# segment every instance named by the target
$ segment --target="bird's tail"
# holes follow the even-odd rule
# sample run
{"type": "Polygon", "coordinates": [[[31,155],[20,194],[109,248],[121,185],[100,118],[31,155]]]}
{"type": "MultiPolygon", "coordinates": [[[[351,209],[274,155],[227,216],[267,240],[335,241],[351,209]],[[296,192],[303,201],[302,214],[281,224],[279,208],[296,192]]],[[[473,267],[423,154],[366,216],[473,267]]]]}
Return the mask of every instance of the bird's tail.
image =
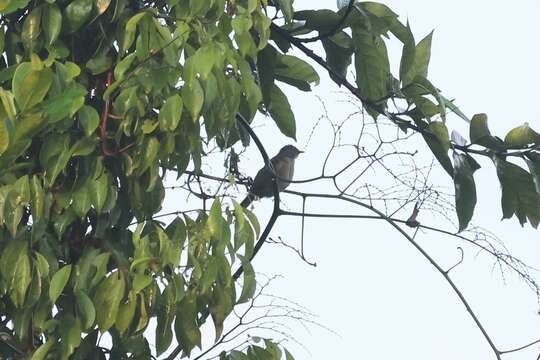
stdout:
{"type": "Polygon", "coordinates": [[[252,202],[255,198],[255,195],[251,193],[248,193],[248,194],[240,204],[243,208],[247,208],[252,202]]]}

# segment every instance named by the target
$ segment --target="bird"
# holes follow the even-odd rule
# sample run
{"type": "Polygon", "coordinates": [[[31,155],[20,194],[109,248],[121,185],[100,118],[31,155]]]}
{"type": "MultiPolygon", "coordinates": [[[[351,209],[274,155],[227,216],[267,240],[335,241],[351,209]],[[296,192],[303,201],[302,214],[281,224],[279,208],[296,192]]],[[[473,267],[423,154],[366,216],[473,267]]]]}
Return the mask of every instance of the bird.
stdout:
{"type": "MultiPolygon", "coordinates": [[[[287,145],[280,149],[277,155],[273,157],[270,161],[277,177],[277,184],[279,193],[288,187],[293,177],[295,159],[304,151],[301,151],[292,145],[287,145]]],[[[256,175],[247,197],[239,204],[246,209],[256,198],[266,197],[270,197],[274,195],[273,179],[274,175],[273,171],[266,165],[260,169],[256,175]]]]}

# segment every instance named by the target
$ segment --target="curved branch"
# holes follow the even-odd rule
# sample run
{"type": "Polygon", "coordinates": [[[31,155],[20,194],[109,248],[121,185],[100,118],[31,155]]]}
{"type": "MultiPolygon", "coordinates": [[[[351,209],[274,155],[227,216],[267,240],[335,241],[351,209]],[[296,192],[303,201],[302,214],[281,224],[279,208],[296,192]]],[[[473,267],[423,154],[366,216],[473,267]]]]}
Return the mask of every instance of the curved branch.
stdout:
{"type": "MultiPolygon", "coordinates": [[[[356,204],[378,215],[378,218],[385,220],[405,238],[445,279],[467,310],[477,327],[481,332],[491,348],[497,359],[501,360],[501,352],[499,351],[475,313],[463,295],[449,275],[412,237],[393,220],[377,209],[370,205],[365,204],[359,201],[343,196],[339,196],[339,199],[356,204]]],[[[303,196],[323,198],[336,198],[336,195],[324,194],[303,194],[303,196]]]]}
{"type": "MultiPolygon", "coordinates": [[[[238,112],[237,117],[238,121],[244,128],[255,142],[258,149],[265,162],[265,166],[268,166],[274,174],[273,183],[273,191],[274,195],[273,200],[274,202],[273,211],[263,232],[254,247],[253,253],[249,260],[253,260],[263,245],[281,212],[279,191],[274,170],[271,162],[262,143],[251,127],[248,121],[238,112]]],[[[235,281],[241,276],[244,270],[241,265],[234,274],[232,278],[235,281]]]]}

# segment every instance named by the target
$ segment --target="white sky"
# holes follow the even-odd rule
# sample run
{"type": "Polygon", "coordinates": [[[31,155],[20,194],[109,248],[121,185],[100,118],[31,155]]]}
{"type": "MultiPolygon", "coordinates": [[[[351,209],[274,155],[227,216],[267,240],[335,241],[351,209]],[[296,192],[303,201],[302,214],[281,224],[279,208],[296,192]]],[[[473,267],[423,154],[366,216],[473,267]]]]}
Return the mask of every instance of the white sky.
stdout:
{"type": "MultiPolygon", "coordinates": [[[[285,278],[275,283],[272,292],[303,304],[319,317],[317,321],[337,332],[339,337],[313,326],[309,335],[300,326],[293,332],[311,353],[291,344],[298,359],[410,359],[471,360],[495,358],[486,342],[459,300],[444,280],[409,244],[387,225],[366,221],[325,219],[306,222],[306,253],[310,260],[317,262],[318,268],[307,267],[291,251],[267,245],[255,261],[256,270],[266,274],[282,274],[285,278]]],[[[429,78],[469,116],[481,112],[487,112],[492,133],[503,137],[509,129],[528,121],[533,128],[540,129],[540,110],[536,105],[539,76],[540,51],[538,43],[540,2],[522,0],[511,3],[499,1],[385,1],[405,22],[408,17],[417,41],[435,28],[429,78]]],[[[486,256],[476,258],[473,249],[466,247],[465,262],[450,273],[500,349],[514,348],[540,338],[540,319],[535,296],[512,275],[504,281],[486,256]]],[[[483,168],[476,174],[479,200],[474,222],[500,235],[513,254],[534,266],[540,263],[539,232],[519,227],[516,219],[501,221],[499,186],[492,163],[481,161],[483,168]]],[[[321,106],[312,94],[289,91],[299,127],[298,145],[305,146],[313,121],[322,114],[321,106]]],[[[421,243],[445,267],[451,266],[459,256],[455,246],[463,245],[438,235],[428,234],[421,237],[421,243]]],[[[305,148],[307,154],[299,159],[296,174],[297,178],[306,178],[313,170],[313,163],[325,140],[316,139],[305,148]]],[[[296,245],[300,236],[298,219],[279,220],[273,234],[296,245]]],[[[290,140],[281,137],[266,123],[260,131],[271,155],[290,140]]],[[[335,1],[295,0],[295,8],[335,8],[335,1]]],[[[313,92],[325,99],[335,99],[335,87],[325,80],[313,92]]],[[[505,355],[503,359],[533,359],[540,353],[540,345],[527,351],[505,355]]],[[[258,202],[254,210],[262,219],[271,206],[271,200],[258,202]]],[[[251,173],[255,174],[260,160],[254,148],[250,160],[251,173]]],[[[329,101],[326,105],[330,113],[340,114],[342,105],[329,101]]],[[[449,125],[458,128],[467,137],[467,129],[459,119],[449,125]]],[[[401,50],[392,48],[391,61],[398,62],[401,50]]],[[[449,177],[440,176],[440,184],[452,188],[449,177]]],[[[436,220],[426,214],[425,223],[437,224],[436,220]]],[[[427,147],[421,143],[420,151],[428,152],[427,147]]],[[[327,74],[318,67],[322,79],[327,74]]],[[[299,204],[288,202],[291,208],[299,204]]]]}
{"type": "MultiPolygon", "coordinates": [[[[285,297],[306,307],[319,317],[315,320],[340,335],[312,326],[308,333],[302,326],[293,326],[292,333],[310,352],[293,343],[287,345],[298,359],[368,359],[463,360],[496,359],[486,341],[451,288],[427,261],[387,224],[365,220],[337,220],[319,219],[306,221],[305,248],[307,257],[319,265],[315,268],[308,266],[289,250],[267,243],[253,263],[257,272],[269,275],[284,275],[271,288],[272,293],[285,297]]],[[[385,2],[406,21],[408,16],[417,42],[435,28],[429,77],[448,98],[457,98],[456,102],[467,115],[483,112],[488,113],[491,132],[503,138],[508,130],[525,122],[540,131],[540,110],[536,105],[539,80],[540,48],[538,44],[540,2],[519,0],[512,3],[497,1],[450,1],[395,0],[385,2]]],[[[501,277],[490,258],[464,246],[466,260],[451,275],[499,348],[503,350],[517,347],[540,338],[540,319],[536,297],[515,276],[501,277]]],[[[497,234],[514,255],[533,266],[540,266],[540,249],[538,231],[520,227],[516,219],[501,221],[500,192],[494,167],[484,159],[476,177],[479,201],[473,221],[497,234]]],[[[332,118],[337,121],[347,115],[348,108],[335,100],[342,99],[324,71],[313,64],[322,77],[321,84],[311,93],[286,91],[296,114],[299,146],[307,152],[298,159],[295,175],[297,179],[306,179],[318,171],[317,165],[329,139],[321,132],[308,143],[308,137],[315,120],[322,115],[322,107],[316,95],[323,99],[332,118]]],[[[419,237],[421,245],[445,268],[452,266],[460,256],[456,248],[463,244],[436,234],[425,233],[419,237]]],[[[291,141],[280,135],[271,121],[260,117],[256,123],[256,129],[271,156],[280,148],[291,141]]],[[[271,235],[297,246],[300,238],[300,220],[287,218],[279,220],[271,235]]],[[[263,163],[253,145],[241,162],[242,170],[253,176],[263,163]]],[[[335,0],[295,0],[295,10],[311,8],[335,8],[335,0]]],[[[535,359],[540,352],[540,345],[526,351],[505,355],[504,359],[516,360],[535,359]]],[[[270,199],[255,203],[255,210],[263,226],[272,206],[270,199]]],[[[468,129],[460,119],[450,118],[448,127],[458,129],[468,139],[468,129]]],[[[422,211],[419,219],[422,223],[436,226],[444,223],[428,213],[422,211]]],[[[337,205],[323,204],[322,208],[312,207],[311,211],[324,212],[347,211],[337,205]]],[[[401,48],[390,45],[390,58],[395,68],[399,62],[401,48]]],[[[452,180],[442,173],[434,181],[440,185],[453,190],[452,180]]],[[[302,210],[294,199],[284,198],[284,205],[291,210],[302,210]]],[[[175,198],[168,197],[165,211],[176,208],[175,198]]],[[[430,152],[422,141],[418,149],[425,153],[430,152]]],[[[294,184],[290,189],[306,190],[302,185],[294,184]]]]}

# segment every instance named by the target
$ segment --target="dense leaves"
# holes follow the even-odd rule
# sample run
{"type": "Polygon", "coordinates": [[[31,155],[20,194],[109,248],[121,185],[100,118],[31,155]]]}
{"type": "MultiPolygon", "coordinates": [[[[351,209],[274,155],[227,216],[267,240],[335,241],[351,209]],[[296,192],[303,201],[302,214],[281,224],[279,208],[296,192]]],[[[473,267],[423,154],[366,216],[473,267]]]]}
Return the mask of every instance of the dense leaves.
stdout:
{"type": "MultiPolygon", "coordinates": [[[[3,300],[0,313],[11,324],[16,352],[35,359],[58,358],[105,358],[104,352],[97,344],[99,331],[111,335],[110,358],[147,358],[165,353],[175,341],[185,357],[202,344],[201,325],[211,317],[218,342],[234,306],[251,301],[256,291],[255,271],[250,261],[260,229],[256,217],[248,210],[217,197],[209,210],[180,216],[167,224],[153,220],[162,207],[165,194],[164,179],[168,172],[180,177],[190,163],[198,171],[204,158],[204,144],[214,144],[223,152],[241,140],[245,146],[250,140],[235,120],[240,112],[249,122],[261,111],[286,137],[296,138],[295,106],[287,96],[289,87],[308,92],[321,80],[312,63],[287,52],[305,36],[321,43],[324,56],[316,58],[339,86],[347,83],[371,117],[388,116],[403,130],[419,131],[433,154],[454,181],[459,230],[465,229],[473,216],[476,200],[474,173],[479,166],[468,152],[472,148],[494,160],[502,190],[503,218],[516,215],[520,222],[537,226],[540,220],[540,135],[527,124],[510,131],[503,140],[489,133],[486,114],[475,115],[470,122],[470,145],[462,137],[449,137],[446,113],[450,110],[468,122],[468,118],[428,79],[432,32],[417,44],[411,30],[387,7],[379,3],[338,1],[338,9],[295,11],[292,0],[266,1],[243,0],[171,1],[82,0],[33,2],[25,0],[1,0],[0,66],[0,288],[3,300]],[[392,74],[387,46],[391,34],[403,45],[398,75],[392,74]],[[157,319],[155,352],[143,336],[152,318],[157,319]],[[389,115],[390,100],[407,104],[400,119],[389,115]],[[241,265],[244,271],[238,284],[231,271],[241,265]],[[528,170],[509,159],[510,155],[526,163],[528,170]],[[276,10],[281,21],[267,17],[276,10]]],[[[221,359],[292,359],[291,355],[267,339],[244,350],[221,354],[221,359]]]]}

